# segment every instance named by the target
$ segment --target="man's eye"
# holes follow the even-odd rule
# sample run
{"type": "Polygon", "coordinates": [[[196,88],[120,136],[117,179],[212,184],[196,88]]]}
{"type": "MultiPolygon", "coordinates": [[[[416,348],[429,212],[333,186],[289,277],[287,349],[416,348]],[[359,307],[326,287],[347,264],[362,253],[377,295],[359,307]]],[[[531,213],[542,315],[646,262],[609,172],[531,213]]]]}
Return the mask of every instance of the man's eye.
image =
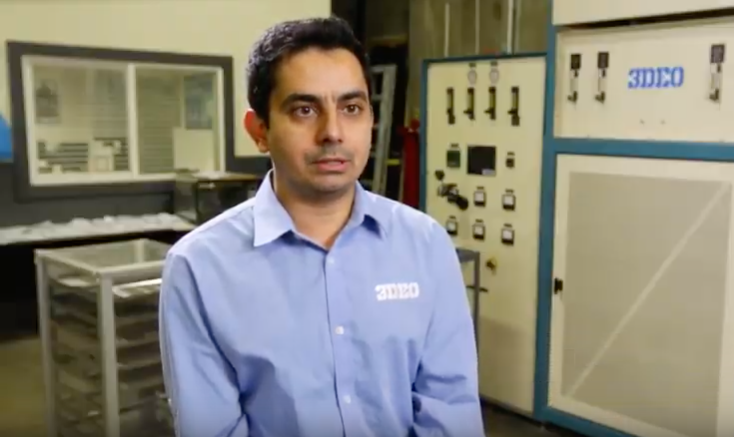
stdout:
{"type": "Polygon", "coordinates": [[[294,113],[299,116],[307,116],[312,114],[314,110],[310,107],[299,107],[294,110],[294,113]]]}
{"type": "Polygon", "coordinates": [[[353,114],[359,113],[361,109],[358,105],[356,105],[352,104],[354,105],[347,105],[346,108],[345,108],[348,113],[353,114]]]}

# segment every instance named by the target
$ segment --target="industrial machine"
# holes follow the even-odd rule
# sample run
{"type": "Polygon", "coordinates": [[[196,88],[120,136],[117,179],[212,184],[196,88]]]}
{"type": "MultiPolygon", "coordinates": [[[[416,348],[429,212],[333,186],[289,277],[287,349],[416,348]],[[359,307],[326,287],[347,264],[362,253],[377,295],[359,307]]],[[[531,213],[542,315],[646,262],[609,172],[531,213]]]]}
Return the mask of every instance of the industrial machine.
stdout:
{"type": "Polygon", "coordinates": [[[39,314],[46,396],[48,436],[162,437],[174,435],[164,389],[158,333],[158,300],[163,264],[169,246],[155,241],[141,239],[121,242],[36,251],[36,259],[39,314]]]}
{"type": "MultiPolygon", "coordinates": [[[[457,246],[475,250],[480,253],[482,295],[480,300],[479,319],[480,390],[483,397],[529,415],[533,408],[540,189],[545,81],[545,60],[543,56],[523,57],[427,60],[424,143],[425,163],[424,209],[427,213],[443,224],[457,246]]],[[[472,284],[472,278],[467,270],[465,283],[472,284]]]]}
{"type": "Polygon", "coordinates": [[[709,12],[734,7],[734,0],[649,0],[645,1],[629,0],[595,0],[592,4],[587,0],[553,0],[553,24],[557,26],[591,23],[605,23],[623,20],[640,19],[678,14],[702,12],[709,12]]]}
{"type": "Polygon", "coordinates": [[[719,11],[719,17],[669,14],[733,7],[733,1],[597,1],[593,10],[574,0],[553,0],[556,25],[599,21],[595,26],[556,27],[554,67],[555,77],[552,130],[544,146],[548,155],[547,206],[542,219],[552,223],[546,235],[552,242],[541,256],[552,261],[547,270],[541,265],[539,334],[548,339],[547,351],[540,341],[540,375],[547,375],[547,404],[537,405],[540,418],[594,437],[625,435],[644,437],[721,437],[734,435],[734,294],[732,290],[734,234],[734,92],[729,83],[726,49],[734,44],[734,18],[729,11],[719,11]],[[622,24],[639,18],[653,16],[655,23],[622,24]]]}
{"type": "Polygon", "coordinates": [[[200,173],[183,171],[177,173],[173,197],[174,211],[176,215],[198,225],[207,221],[228,209],[254,196],[261,182],[263,177],[258,175],[234,173],[200,173]]]}

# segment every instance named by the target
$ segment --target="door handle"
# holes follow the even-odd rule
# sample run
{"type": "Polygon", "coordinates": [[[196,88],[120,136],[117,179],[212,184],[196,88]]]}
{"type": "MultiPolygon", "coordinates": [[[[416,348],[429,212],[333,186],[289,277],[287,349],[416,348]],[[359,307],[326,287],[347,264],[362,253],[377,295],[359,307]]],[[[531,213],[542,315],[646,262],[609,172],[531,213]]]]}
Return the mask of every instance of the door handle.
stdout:
{"type": "Polygon", "coordinates": [[[563,289],[564,283],[562,279],[556,278],[554,279],[553,292],[554,294],[558,294],[563,291],[563,289]]]}

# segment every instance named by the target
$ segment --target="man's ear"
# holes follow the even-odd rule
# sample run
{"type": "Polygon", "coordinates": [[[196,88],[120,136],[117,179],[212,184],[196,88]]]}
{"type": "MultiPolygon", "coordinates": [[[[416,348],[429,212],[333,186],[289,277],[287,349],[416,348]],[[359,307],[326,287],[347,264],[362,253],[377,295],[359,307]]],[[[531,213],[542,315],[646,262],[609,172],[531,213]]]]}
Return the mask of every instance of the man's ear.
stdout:
{"type": "Polygon", "coordinates": [[[269,153],[269,148],[266,134],[267,132],[267,128],[265,122],[252,109],[248,109],[244,117],[243,123],[246,130],[254,142],[258,150],[262,153],[269,153]]]}

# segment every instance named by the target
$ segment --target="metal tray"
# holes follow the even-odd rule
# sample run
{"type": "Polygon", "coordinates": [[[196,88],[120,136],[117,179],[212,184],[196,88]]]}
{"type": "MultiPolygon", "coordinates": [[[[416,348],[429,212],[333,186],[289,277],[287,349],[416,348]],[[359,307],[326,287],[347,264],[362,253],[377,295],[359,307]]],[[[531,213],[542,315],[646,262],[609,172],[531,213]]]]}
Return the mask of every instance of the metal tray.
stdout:
{"type": "MultiPolygon", "coordinates": [[[[142,403],[149,403],[153,399],[157,398],[156,394],[164,390],[163,378],[160,366],[154,366],[148,368],[118,373],[118,393],[121,411],[134,409],[142,403]]],[[[82,371],[85,369],[72,365],[64,365],[60,363],[57,367],[57,387],[60,392],[71,393],[75,396],[81,397],[95,405],[99,406],[103,405],[103,390],[100,375],[93,376],[82,371]]]]}
{"type": "MultiPolygon", "coordinates": [[[[149,401],[138,409],[125,411],[120,414],[120,437],[174,437],[173,429],[165,420],[161,420],[156,413],[155,399],[149,401]]],[[[98,413],[84,418],[70,417],[59,416],[60,421],[59,428],[61,436],[76,437],[98,437],[104,434],[104,416],[98,413]]]]}
{"type": "MultiPolygon", "coordinates": [[[[81,350],[73,348],[63,342],[59,341],[53,346],[54,358],[59,365],[64,366],[73,366],[81,370],[81,374],[91,378],[98,377],[101,373],[102,364],[99,349],[87,349],[81,350]]],[[[160,369],[161,361],[160,352],[158,344],[149,344],[147,345],[121,349],[117,354],[117,368],[118,372],[126,372],[143,369],[149,367],[158,366],[160,369]]]]}
{"type": "MultiPolygon", "coordinates": [[[[75,275],[71,275],[48,280],[52,290],[52,294],[61,295],[70,294],[77,295],[87,300],[96,301],[99,293],[100,287],[99,283],[91,278],[75,275]]],[[[162,279],[158,278],[129,283],[113,285],[112,290],[116,304],[122,304],[139,299],[143,299],[159,295],[162,279]]]]}
{"type": "MultiPolygon", "coordinates": [[[[65,311],[61,310],[55,312],[52,316],[50,323],[53,329],[61,336],[77,345],[78,350],[84,350],[85,344],[90,348],[97,348],[99,343],[96,323],[90,323],[87,317],[74,311],[65,311]]],[[[116,348],[122,348],[139,346],[158,342],[158,322],[157,317],[150,317],[136,323],[116,327],[116,348]]]]}
{"type": "MultiPolygon", "coordinates": [[[[126,304],[122,305],[115,305],[114,309],[115,315],[115,327],[123,327],[158,319],[158,302],[157,295],[153,295],[156,299],[137,299],[126,304]]],[[[96,326],[98,322],[97,306],[97,302],[80,297],[77,293],[65,293],[53,296],[51,303],[52,309],[56,312],[64,312],[69,313],[80,320],[88,324],[96,326]]]]}

